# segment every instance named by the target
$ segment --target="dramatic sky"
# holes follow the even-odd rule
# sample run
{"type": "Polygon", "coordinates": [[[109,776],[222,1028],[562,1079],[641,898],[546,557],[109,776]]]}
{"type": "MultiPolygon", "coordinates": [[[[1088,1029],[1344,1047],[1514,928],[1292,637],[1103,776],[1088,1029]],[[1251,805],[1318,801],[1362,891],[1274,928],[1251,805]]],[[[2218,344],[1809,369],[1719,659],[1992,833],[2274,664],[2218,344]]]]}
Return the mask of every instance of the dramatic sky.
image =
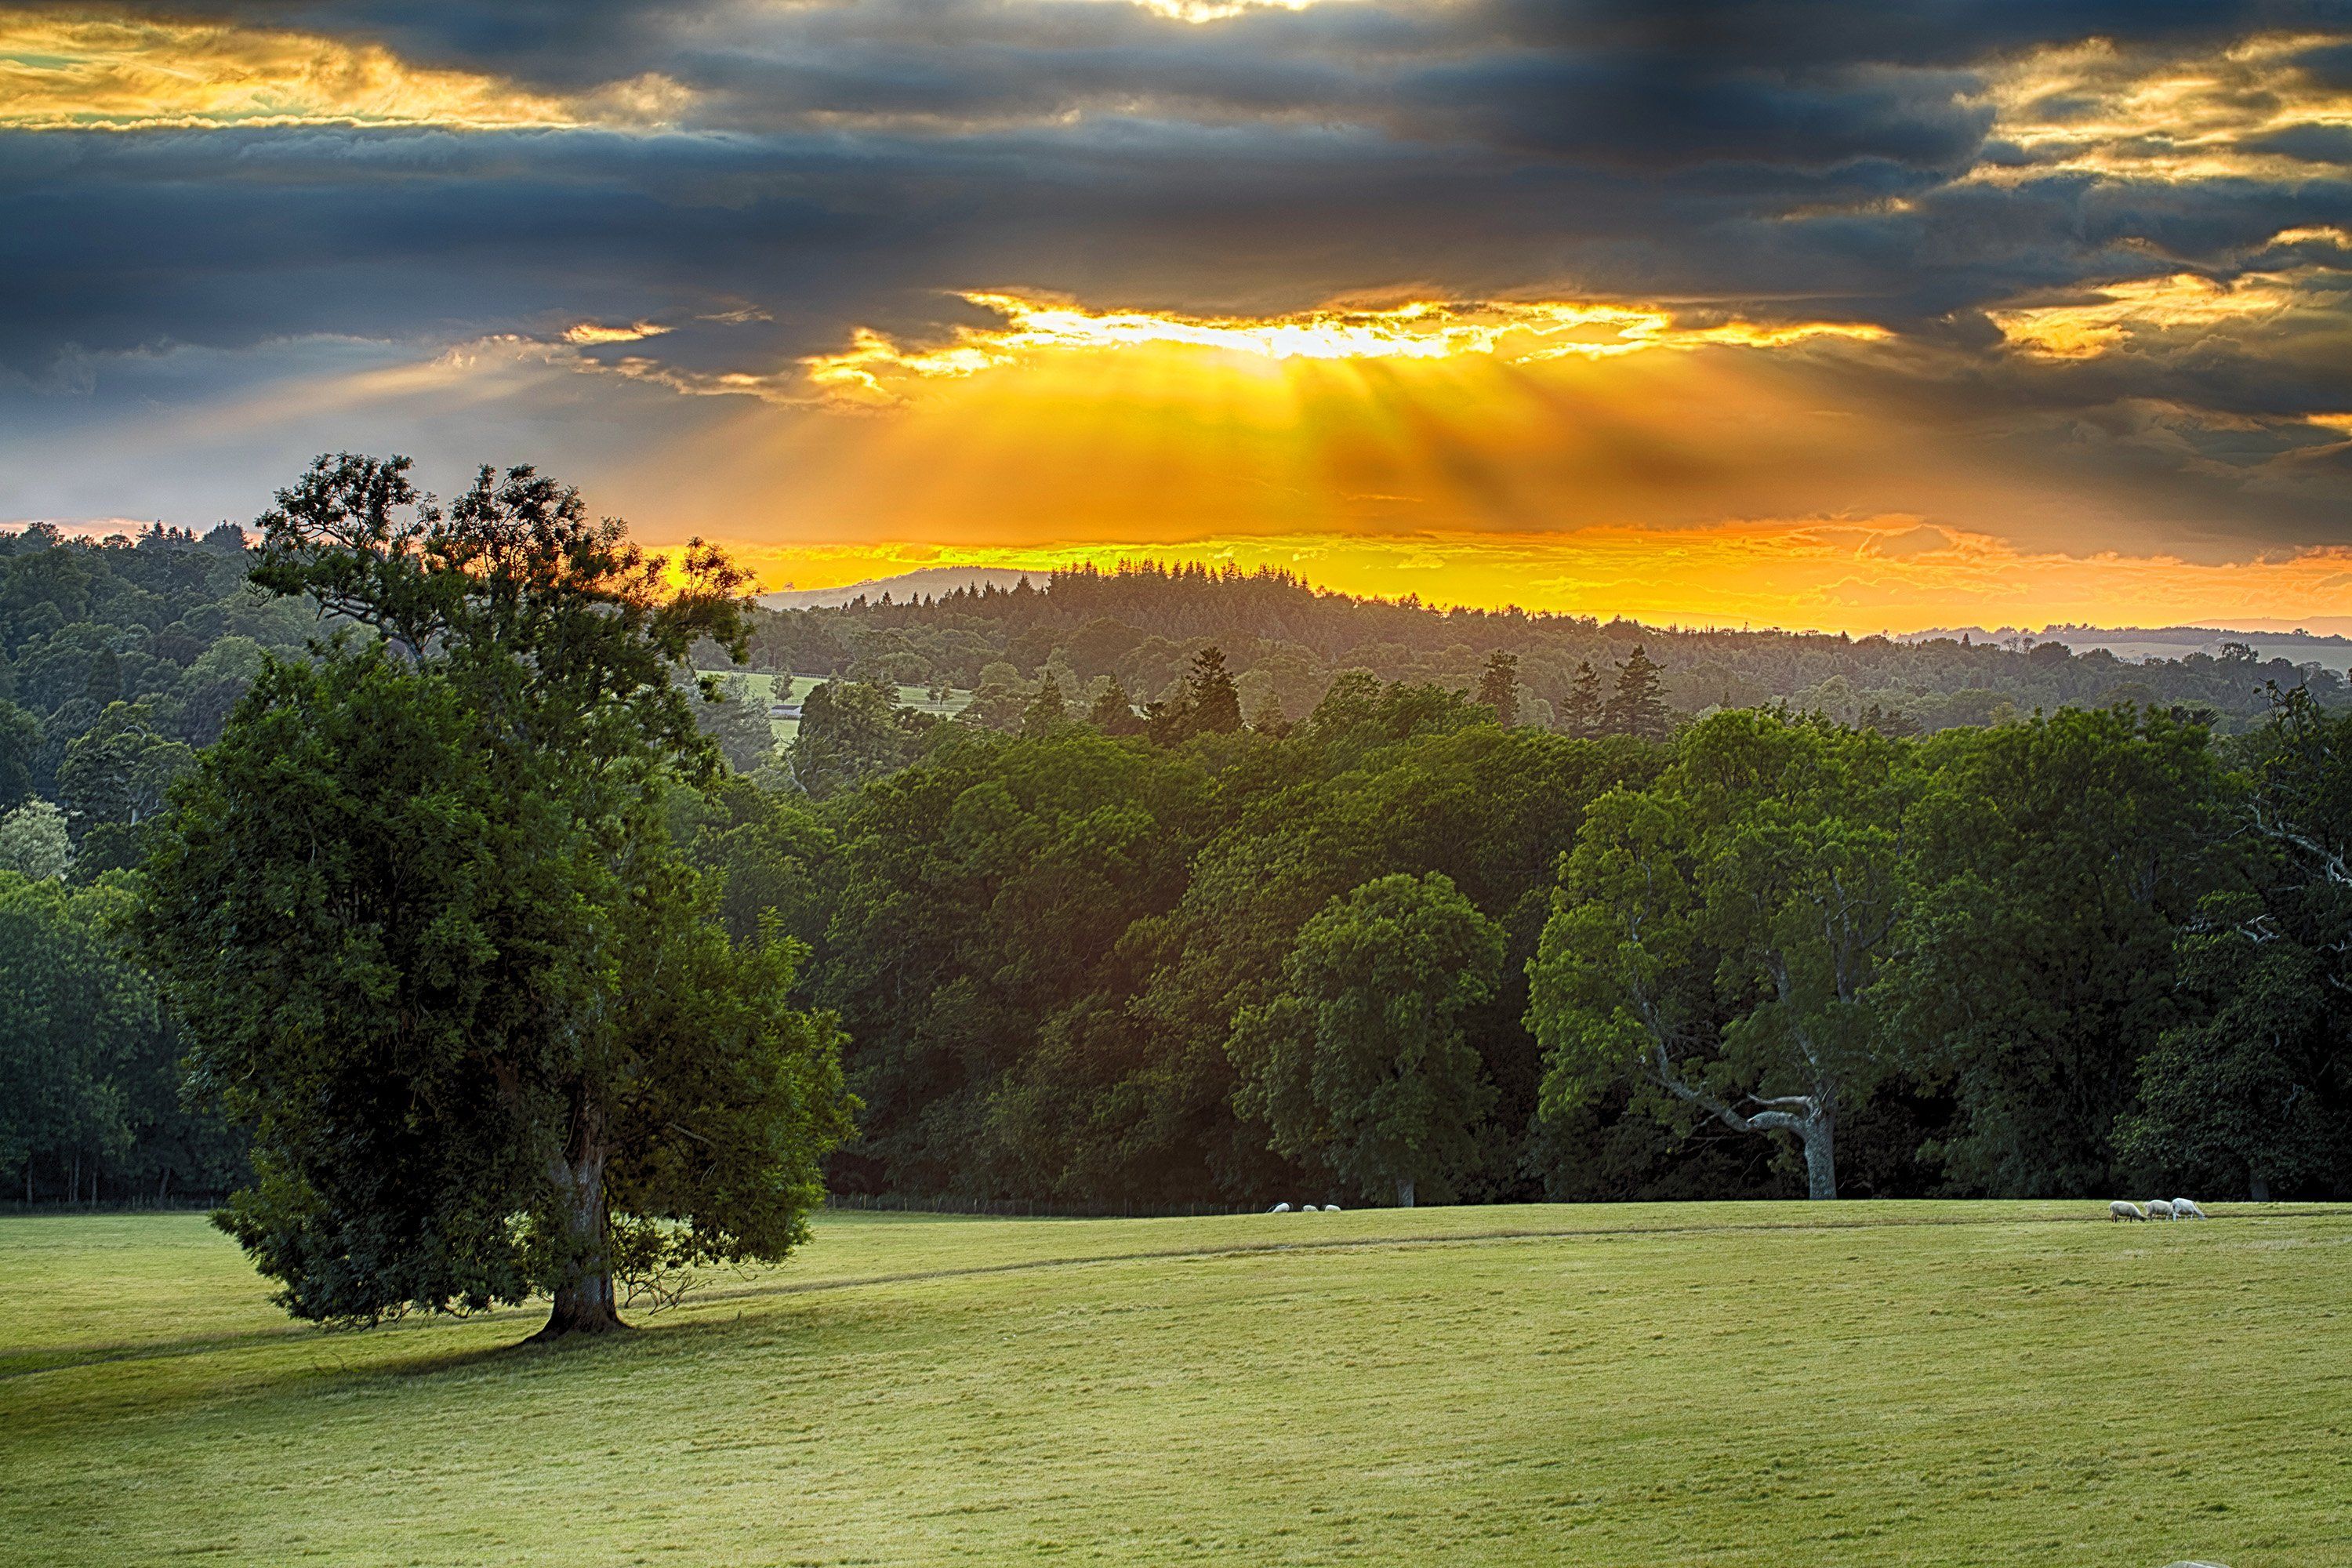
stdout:
{"type": "Polygon", "coordinates": [[[1590,4],[1533,0],[225,0],[207,7],[0,4],[0,520],[247,520],[320,450],[405,451],[445,494],[481,462],[536,462],[657,543],[698,533],[736,544],[772,586],[810,587],[946,561],[1029,564],[1149,552],[1281,564],[1349,590],[1697,621],[1900,630],[1958,622],[2317,623],[2352,609],[2352,4],[2039,0],[1590,4]]]}

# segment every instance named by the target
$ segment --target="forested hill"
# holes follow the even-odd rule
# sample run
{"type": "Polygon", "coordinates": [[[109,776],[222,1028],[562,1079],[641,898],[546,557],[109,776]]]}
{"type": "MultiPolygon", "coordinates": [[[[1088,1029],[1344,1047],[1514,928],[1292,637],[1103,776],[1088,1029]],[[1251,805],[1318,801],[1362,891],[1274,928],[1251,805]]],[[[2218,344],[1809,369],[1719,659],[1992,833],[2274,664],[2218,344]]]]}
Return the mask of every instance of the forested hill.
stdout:
{"type": "Polygon", "coordinates": [[[1365,668],[1384,679],[1469,687],[1496,651],[1515,656],[1527,719],[1553,727],[1569,712],[1580,666],[1590,666],[1605,688],[1637,645],[1661,667],[1664,698],[1682,714],[1783,700],[1796,708],[1895,732],[1928,731],[2070,706],[2157,705],[2208,714],[2221,731],[2243,730],[2269,710],[2266,686],[2305,687],[2325,704],[2346,700],[2345,679],[2317,665],[2260,659],[2244,649],[2129,663],[2100,649],[2074,654],[2063,643],[1992,645],[1965,638],[1911,641],[1776,630],[1701,630],[1513,610],[1448,609],[1318,591],[1293,574],[1143,563],[1055,571],[1040,579],[898,602],[857,600],[843,607],[763,612],[753,649],[759,668],[915,685],[982,686],[989,678],[1034,689],[1051,673],[1065,697],[1082,698],[1112,677],[1139,702],[1173,694],[1202,646],[1219,646],[1236,676],[1245,713],[1307,714],[1342,669],[1365,668]]]}

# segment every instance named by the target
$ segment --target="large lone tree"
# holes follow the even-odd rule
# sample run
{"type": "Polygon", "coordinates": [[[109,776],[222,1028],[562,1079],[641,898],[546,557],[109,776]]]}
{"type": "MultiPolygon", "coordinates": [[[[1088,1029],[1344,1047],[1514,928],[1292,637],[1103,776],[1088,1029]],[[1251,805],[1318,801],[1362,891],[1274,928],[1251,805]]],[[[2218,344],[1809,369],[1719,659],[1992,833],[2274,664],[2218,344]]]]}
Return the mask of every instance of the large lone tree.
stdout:
{"type": "Polygon", "coordinates": [[[677,679],[698,637],[740,646],[742,576],[698,542],[675,563],[638,552],[614,521],[590,521],[577,494],[526,469],[488,470],[446,512],[411,488],[404,458],[322,458],[265,518],[257,584],[314,600],[338,626],[308,664],[271,663],[175,799],[150,861],[142,940],[191,1035],[193,1074],[254,1128],[256,1180],[219,1216],[304,1319],[369,1322],[409,1310],[470,1310],[551,1292],[547,1337],[619,1327],[615,1285],[706,1260],[779,1258],[803,1237],[823,1157],[849,1129],[834,1022],[787,1005],[797,950],[772,931],[737,944],[712,918],[711,893],[667,838],[663,796],[712,777],[718,753],[694,725],[694,689],[677,679]]]}

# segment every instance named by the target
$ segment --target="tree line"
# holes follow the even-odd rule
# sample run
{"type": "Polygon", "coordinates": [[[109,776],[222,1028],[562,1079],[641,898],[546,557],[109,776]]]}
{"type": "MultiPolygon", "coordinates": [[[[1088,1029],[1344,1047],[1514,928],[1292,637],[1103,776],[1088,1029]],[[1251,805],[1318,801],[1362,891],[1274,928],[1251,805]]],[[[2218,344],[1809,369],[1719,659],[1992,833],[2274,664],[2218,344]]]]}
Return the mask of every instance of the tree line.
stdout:
{"type": "Polygon", "coordinates": [[[1139,705],[1174,696],[1201,650],[1214,644],[1234,676],[1244,713],[1252,722],[1305,716],[1343,670],[1367,668],[1384,680],[1472,687],[1495,652],[1512,659],[1517,722],[1588,733],[1621,668],[1638,646],[1657,677],[1656,695],[1671,713],[1686,716],[1775,701],[1898,735],[1992,723],[2063,706],[2181,708],[2230,732],[2264,722],[2268,686],[2308,689],[2323,705],[2340,706],[2348,695],[2343,677],[2318,665],[2261,658],[2244,646],[2129,664],[2099,648],[2074,654],[2063,643],[1939,637],[1916,642],[1788,631],[1683,628],[1519,610],[1448,609],[1318,591],[1289,573],[1141,563],[1058,570],[1003,589],[992,584],[898,603],[857,601],[840,608],[758,612],[748,637],[753,668],[907,686],[978,690],[990,699],[989,721],[1010,729],[1049,675],[1065,701],[1087,708],[1113,679],[1139,705]]]}
{"type": "Polygon", "coordinates": [[[2352,1173],[2334,928],[2349,816],[2334,791],[2352,721],[2291,690],[2262,729],[2234,739],[2161,710],[2075,710],[1914,739],[1773,708],[1715,712],[1663,740],[1510,726],[1475,694],[1354,674],[1295,725],[1219,729],[1159,741],[1065,714],[1011,733],[940,724],[919,760],[814,805],[740,781],[772,813],[772,854],[727,871],[793,889],[784,906],[815,952],[808,994],[842,1014],[866,1120],[835,1179],[868,1190],[1171,1203],[1325,1194],[1356,1199],[2088,1194],[2146,1179],[2237,1194],[2336,1191],[2352,1173]]]}
{"type": "MultiPolygon", "coordinates": [[[[835,679],[811,692],[792,746],[762,745],[749,697],[688,666],[751,645],[740,575],[712,551],[663,564],[530,469],[485,474],[446,511],[408,488],[404,463],[325,458],[262,521],[245,609],[305,617],[301,653],[260,651],[245,691],[120,847],[68,815],[37,864],[0,873],[12,1115],[0,1154],[31,1196],[235,1183],[226,1221],[307,1316],[355,1319],[557,1293],[557,1328],[594,1328],[694,1263],[788,1250],[819,1190],[1108,1204],[2100,1192],[2133,1181],[2273,1196],[2339,1191],[2352,1173],[2352,1069],[2339,1022],[2352,850],[2352,721],[2302,685],[2269,689],[2262,723],[2225,736],[2202,713],[2119,702],[1915,734],[1777,703],[1678,713],[1643,644],[1591,678],[1568,724],[1528,709],[1515,652],[1494,647],[1460,686],[1343,669],[1297,718],[1261,706],[1213,642],[1150,700],[1041,665],[1013,711],[917,712],[879,684],[835,679]]],[[[185,539],[104,548],[132,559],[211,549],[185,539]]]]}

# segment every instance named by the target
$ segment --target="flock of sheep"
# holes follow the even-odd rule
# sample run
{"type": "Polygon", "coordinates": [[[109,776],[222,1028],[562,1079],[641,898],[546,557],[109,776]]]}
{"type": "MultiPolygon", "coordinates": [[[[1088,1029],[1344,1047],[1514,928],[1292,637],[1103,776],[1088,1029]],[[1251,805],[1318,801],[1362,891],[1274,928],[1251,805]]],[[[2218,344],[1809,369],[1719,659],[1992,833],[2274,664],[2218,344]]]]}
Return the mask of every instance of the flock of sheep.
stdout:
{"type": "MultiPolygon", "coordinates": [[[[1278,1214],[1293,1212],[1293,1205],[1287,1202],[1281,1202],[1272,1206],[1267,1212],[1278,1214]]],[[[1297,1212],[1318,1212],[1318,1206],[1310,1202],[1297,1205],[1297,1212]]],[[[1340,1212],[1340,1206],[1335,1203],[1323,1205],[1320,1212],[1340,1212]]]]}
{"type": "Polygon", "coordinates": [[[2209,1217],[2198,1204],[2189,1198],[2176,1198],[2168,1201],[2160,1198],[2150,1200],[2145,1210],[2128,1200],[2116,1200],[2110,1204],[2109,1217],[2113,1220],[2137,1220],[2203,1219],[2209,1217]]]}

